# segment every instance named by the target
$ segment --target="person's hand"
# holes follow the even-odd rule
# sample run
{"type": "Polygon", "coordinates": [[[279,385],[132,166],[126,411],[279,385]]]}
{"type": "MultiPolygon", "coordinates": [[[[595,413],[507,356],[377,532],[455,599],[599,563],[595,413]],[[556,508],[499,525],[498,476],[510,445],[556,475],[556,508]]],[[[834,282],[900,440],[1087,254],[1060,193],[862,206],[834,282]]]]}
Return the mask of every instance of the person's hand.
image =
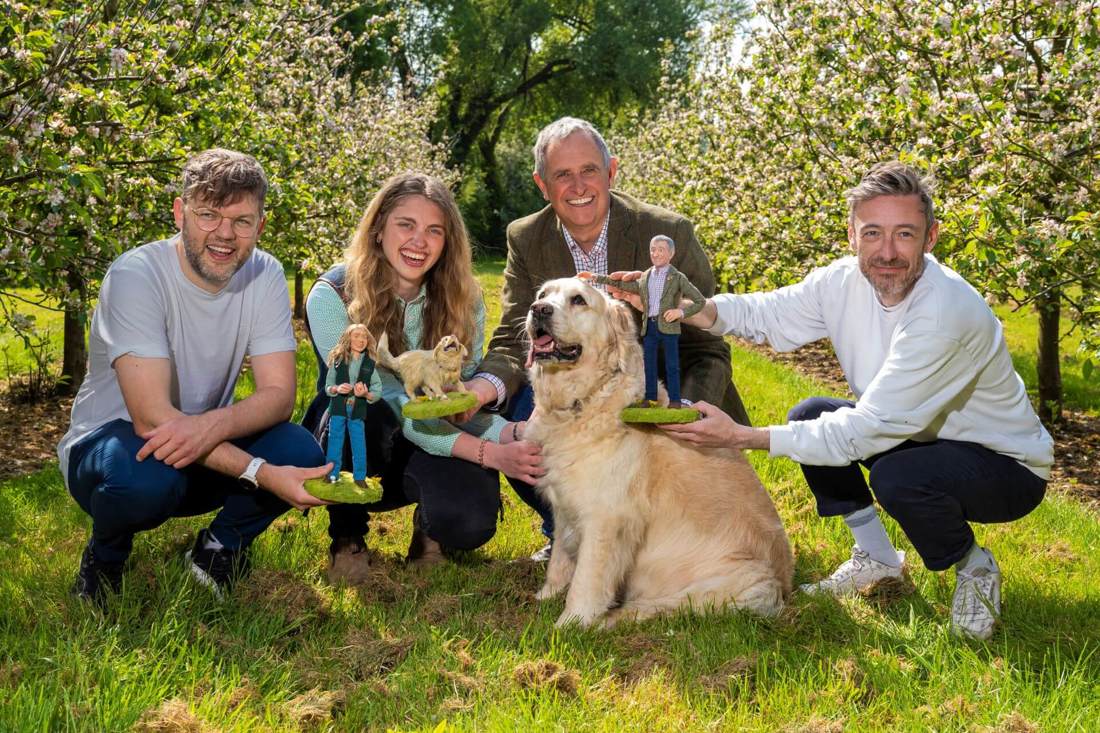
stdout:
{"type": "Polygon", "coordinates": [[[366,390],[364,395],[369,402],[375,402],[379,399],[378,395],[368,390],[366,390]]]}
{"type": "Polygon", "coordinates": [[[367,386],[361,382],[357,382],[354,386],[354,395],[357,397],[365,397],[369,394],[367,386]]]}
{"type": "Polygon", "coordinates": [[[136,460],[140,462],[151,455],[155,458],[176,469],[181,469],[204,457],[225,439],[217,428],[219,420],[209,412],[197,415],[180,415],[140,435],[146,442],[136,454],[136,460]]]}
{"type": "Polygon", "coordinates": [[[532,485],[537,483],[546,472],[542,465],[541,449],[539,445],[530,441],[521,440],[507,444],[487,443],[485,447],[485,465],[497,470],[512,478],[518,479],[532,485]]]}
{"type": "MultiPolygon", "coordinates": [[[[628,303],[637,310],[642,311],[643,309],[641,295],[617,287],[612,283],[606,284],[608,294],[614,298],[628,303]]],[[[616,271],[609,274],[609,278],[613,281],[630,282],[639,280],[643,274],[641,271],[616,271]]]]}
{"type": "Polygon", "coordinates": [[[663,315],[665,321],[670,323],[675,322],[683,318],[684,312],[681,308],[670,308],[663,315]]]}
{"type": "Polygon", "coordinates": [[[353,391],[353,386],[349,383],[344,383],[337,386],[336,389],[337,393],[345,395],[353,391]]]}
{"type": "Polygon", "coordinates": [[[664,424],[658,426],[671,436],[693,445],[701,447],[716,447],[742,449],[751,448],[768,449],[771,440],[766,429],[756,429],[738,424],[718,407],[702,401],[698,401],[691,405],[701,413],[700,419],[692,423],[680,424],[664,424]]]}
{"type": "Polygon", "coordinates": [[[461,413],[445,417],[448,422],[457,425],[466,423],[486,404],[496,401],[498,396],[495,386],[484,378],[477,377],[462,383],[466,390],[475,394],[478,403],[473,407],[461,413]]]}
{"type": "Polygon", "coordinates": [[[333,503],[315,497],[305,490],[304,485],[305,480],[326,477],[334,466],[331,462],[323,466],[312,468],[304,468],[292,466],[282,466],[265,463],[261,466],[257,474],[257,480],[262,488],[274,494],[295,508],[301,510],[333,503]]]}
{"type": "Polygon", "coordinates": [[[693,326],[702,329],[709,329],[715,324],[717,317],[717,308],[713,299],[708,298],[705,302],[703,308],[693,315],[685,318],[681,314],[682,324],[693,326]]]}

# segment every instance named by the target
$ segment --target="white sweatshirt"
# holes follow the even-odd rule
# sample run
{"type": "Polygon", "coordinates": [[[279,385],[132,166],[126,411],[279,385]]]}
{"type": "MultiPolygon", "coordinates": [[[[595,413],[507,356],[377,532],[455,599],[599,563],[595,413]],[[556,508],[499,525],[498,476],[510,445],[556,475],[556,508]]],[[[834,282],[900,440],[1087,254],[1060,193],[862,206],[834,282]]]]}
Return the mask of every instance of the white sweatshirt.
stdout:
{"type": "Polygon", "coordinates": [[[925,271],[905,300],[894,307],[882,306],[853,255],[814,271],[803,282],[770,292],[742,295],[720,294],[713,297],[719,313],[711,333],[734,335],[786,351],[828,336],[857,402],[854,408],[843,408],[814,419],[770,428],[771,456],[783,455],[806,465],[845,465],[883,452],[909,439],[920,441],[947,439],[977,443],[1016,460],[1044,479],[1049,479],[1054,443],[1031,407],[1023,382],[1013,368],[1000,323],[981,296],[964,279],[929,255],[925,255],[925,271]]]}

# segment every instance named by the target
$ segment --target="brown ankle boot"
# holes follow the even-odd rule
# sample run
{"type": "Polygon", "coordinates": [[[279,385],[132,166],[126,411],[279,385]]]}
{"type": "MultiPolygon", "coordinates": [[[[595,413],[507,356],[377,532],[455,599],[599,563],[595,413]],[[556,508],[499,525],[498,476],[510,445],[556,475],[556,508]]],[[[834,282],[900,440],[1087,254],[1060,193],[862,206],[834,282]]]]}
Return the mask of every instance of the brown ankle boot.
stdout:
{"type": "Polygon", "coordinates": [[[357,585],[366,583],[369,579],[371,554],[367,549],[364,540],[358,537],[343,537],[334,539],[330,547],[330,563],[326,573],[329,583],[333,585],[345,584],[350,585],[357,585]]]}
{"type": "Polygon", "coordinates": [[[409,563],[421,566],[431,566],[444,561],[443,548],[439,543],[429,537],[420,526],[419,517],[419,507],[414,511],[412,536],[406,559],[409,563]]]}

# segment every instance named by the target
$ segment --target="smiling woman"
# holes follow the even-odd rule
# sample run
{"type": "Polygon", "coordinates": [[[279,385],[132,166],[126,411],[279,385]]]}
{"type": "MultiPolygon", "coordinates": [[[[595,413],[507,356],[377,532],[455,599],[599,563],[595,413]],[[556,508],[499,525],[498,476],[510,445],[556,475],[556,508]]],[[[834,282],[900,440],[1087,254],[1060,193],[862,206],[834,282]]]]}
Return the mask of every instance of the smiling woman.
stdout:
{"type": "MultiPolygon", "coordinates": [[[[483,352],[485,309],[473,270],[468,235],[450,190],[439,180],[419,174],[402,174],[388,181],[371,201],[346,252],[344,266],[336,271],[344,288],[333,287],[333,279],[321,278],[308,295],[307,312],[314,344],[324,354],[349,322],[364,323],[379,342],[379,365],[402,361],[382,356],[384,343],[398,355],[409,350],[429,348],[450,337],[470,356],[461,366],[461,377],[470,379],[483,352]]],[[[500,503],[498,470],[533,482],[541,473],[537,447],[517,439],[521,432],[498,416],[477,415],[459,427],[438,419],[398,418],[412,397],[398,374],[402,368],[382,373],[383,401],[368,408],[366,434],[372,473],[382,475],[384,497],[374,505],[330,507],[331,579],[353,582],[366,577],[367,554],[363,552],[369,512],[417,504],[409,560],[439,561],[443,548],[476,549],[494,535],[500,503]],[[400,433],[385,428],[399,421],[400,433]]]]}

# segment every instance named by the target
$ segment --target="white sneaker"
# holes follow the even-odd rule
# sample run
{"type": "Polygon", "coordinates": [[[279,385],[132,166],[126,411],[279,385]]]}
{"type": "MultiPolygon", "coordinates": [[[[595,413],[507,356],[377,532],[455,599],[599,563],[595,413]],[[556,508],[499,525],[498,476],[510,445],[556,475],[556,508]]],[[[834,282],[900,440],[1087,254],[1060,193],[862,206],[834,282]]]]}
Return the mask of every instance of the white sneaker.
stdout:
{"type": "Polygon", "coordinates": [[[992,568],[983,567],[968,571],[964,570],[957,571],[956,587],[952,603],[951,620],[952,631],[957,635],[978,640],[985,640],[991,637],[1001,614],[1001,574],[998,566],[990,553],[992,568]]]}
{"type": "Polygon", "coordinates": [[[828,593],[837,596],[844,596],[869,593],[881,584],[900,584],[906,582],[906,573],[904,565],[905,553],[901,551],[897,552],[899,567],[893,567],[872,559],[867,553],[857,546],[853,546],[852,557],[843,563],[829,577],[815,583],[803,584],[799,586],[801,591],[810,594],[828,593]]]}

